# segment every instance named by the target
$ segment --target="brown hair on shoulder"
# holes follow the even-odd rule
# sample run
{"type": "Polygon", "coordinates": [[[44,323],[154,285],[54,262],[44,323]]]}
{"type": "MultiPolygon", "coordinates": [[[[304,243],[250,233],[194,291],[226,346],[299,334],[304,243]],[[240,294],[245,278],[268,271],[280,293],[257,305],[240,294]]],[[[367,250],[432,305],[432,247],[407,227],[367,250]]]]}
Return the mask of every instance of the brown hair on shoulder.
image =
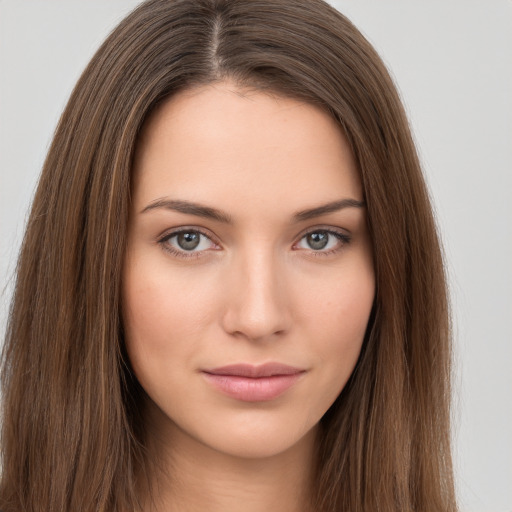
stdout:
{"type": "Polygon", "coordinates": [[[321,0],[149,0],[140,5],[113,31],[82,74],[61,117],[41,175],[21,249],[2,362],[2,464],[0,490],[0,508],[3,512],[139,510],[140,470],[150,471],[141,419],[141,393],[125,353],[120,305],[120,285],[129,210],[132,162],[138,135],[146,118],[161,101],[180,90],[229,78],[238,84],[292,97],[321,107],[336,119],[349,141],[359,167],[373,243],[376,280],[376,297],[359,363],[345,388],[321,421],[321,438],[318,448],[314,502],[316,511],[381,511],[452,512],[456,510],[451,463],[449,421],[450,379],[450,331],[443,261],[429,198],[404,110],[388,72],[372,46],[345,17],[321,0]]]}

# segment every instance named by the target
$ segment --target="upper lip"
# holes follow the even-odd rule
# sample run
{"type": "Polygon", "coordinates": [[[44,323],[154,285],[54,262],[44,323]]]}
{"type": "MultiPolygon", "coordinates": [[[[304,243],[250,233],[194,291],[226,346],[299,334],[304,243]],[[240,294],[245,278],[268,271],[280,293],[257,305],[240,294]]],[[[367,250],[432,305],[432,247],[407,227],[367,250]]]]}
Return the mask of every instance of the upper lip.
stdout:
{"type": "Polygon", "coordinates": [[[239,364],[234,364],[216,368],[203,370],[206,373],[217,375],[238,376],[254,378],[275,376],[280,375],[291,375],[304,372],[306,370],[275,362],[261,364],[263,365],[239,364]]]}

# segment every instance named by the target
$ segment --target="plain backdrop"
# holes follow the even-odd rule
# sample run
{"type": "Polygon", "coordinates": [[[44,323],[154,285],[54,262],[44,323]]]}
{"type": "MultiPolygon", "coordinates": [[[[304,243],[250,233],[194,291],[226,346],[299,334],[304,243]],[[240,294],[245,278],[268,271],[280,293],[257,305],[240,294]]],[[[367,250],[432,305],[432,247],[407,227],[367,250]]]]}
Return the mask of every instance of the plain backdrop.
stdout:
{"type": "MultiPolygon", "coordinates": [[[[444,244],[450,280],[455,332],[454,449],[458,492],[462,512],[512,512],[512,248],[512,0],[357,0],[332,0],[332,4],[349,17],[374,44],[395,77],[410,118],[433,199],[444,244]]],[[[4,331],[15,263],[30,201],[56,123],[77,78],[104,37],[140,0],[34,0],[0,0],[0,291],[0,329],[4,331]]]]}

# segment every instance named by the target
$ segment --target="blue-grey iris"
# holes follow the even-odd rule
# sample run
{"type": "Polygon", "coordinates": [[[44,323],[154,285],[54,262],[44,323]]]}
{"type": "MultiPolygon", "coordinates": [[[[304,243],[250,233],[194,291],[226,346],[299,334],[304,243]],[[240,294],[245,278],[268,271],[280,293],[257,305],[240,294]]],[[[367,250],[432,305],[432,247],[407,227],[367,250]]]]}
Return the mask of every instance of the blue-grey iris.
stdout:
{"type": "Polygon", "coordinates": [[[329,238],[329,234],[324,231],[317,231],[319,232],[314,232],[307,235],[307,242],[310,247],[315,250],[319,250],[323,249],[327,245],[329,238]]]}
{"type": "Polygon", "coordinates": [[[177,242],[180,248],[184,250],[189,251],[195,249],[199,245],[200,241],[200,233],[194,232],[182,232],[177,235],[177,242]]]}

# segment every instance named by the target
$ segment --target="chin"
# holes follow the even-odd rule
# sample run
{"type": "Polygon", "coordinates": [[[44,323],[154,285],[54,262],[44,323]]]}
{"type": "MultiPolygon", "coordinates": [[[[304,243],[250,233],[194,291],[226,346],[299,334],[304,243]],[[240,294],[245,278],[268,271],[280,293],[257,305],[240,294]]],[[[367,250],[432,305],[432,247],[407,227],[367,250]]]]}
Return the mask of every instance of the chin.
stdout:
{"type": "Polygon", "coordinates": [[[220,432],[211,431],[199,441],[216,452],[236,458],[245,459],[265,459],[280,455],[290,450],[298,448],[301,444],[313,447],[316,436],[317,426],[305,431],[297,431],[289,427],[277,427],[273,428],[268,426],[263,428],[252,427],[248,426],[240,430],[227,429],[220,432]]]}

